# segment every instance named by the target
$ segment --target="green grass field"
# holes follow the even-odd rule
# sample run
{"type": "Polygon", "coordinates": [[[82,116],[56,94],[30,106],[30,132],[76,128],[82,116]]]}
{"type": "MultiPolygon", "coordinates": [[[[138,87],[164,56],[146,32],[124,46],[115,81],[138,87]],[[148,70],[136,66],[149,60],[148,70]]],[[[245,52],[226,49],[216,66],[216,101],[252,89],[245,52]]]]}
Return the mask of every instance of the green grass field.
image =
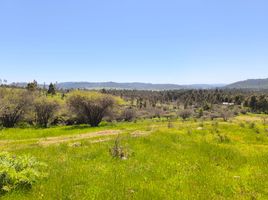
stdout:
{"type": "Polygon", "coordinates": [[[99,128],[92,128],[85,126],[54,127],[46,129],[23,128],[7,129],[0,130],[0,149],[18,155],[28,154],[47,164],[47,177],[34,185],[30,191],[14,191],[4,195],[0,199],[43,199],[47,200],[66,199],[149,199],[268,199],[268,126],[261,121],[263,116],[253,115],[248,115],[235,118],[228,122],[218,121],[184,121],[178,120],[170,122],[163,120],[149,120],[127,123],[103,123],[99,128]],[[116,136],[99,136],[74,141],[68,139],[68,141],[50,145],[42,146],[38,142],[52,137],[65,138],[71,136],[87,134],[107,130],[120,130],[120,136],[121,144],[129,151],[130,155],[126,161],[110,156],[109,149],[113,146],[116,136]],[[108,139],[99,142],[95,139],[108,139]],[[78,142],[80,145],[71,145],[78,142]]]}

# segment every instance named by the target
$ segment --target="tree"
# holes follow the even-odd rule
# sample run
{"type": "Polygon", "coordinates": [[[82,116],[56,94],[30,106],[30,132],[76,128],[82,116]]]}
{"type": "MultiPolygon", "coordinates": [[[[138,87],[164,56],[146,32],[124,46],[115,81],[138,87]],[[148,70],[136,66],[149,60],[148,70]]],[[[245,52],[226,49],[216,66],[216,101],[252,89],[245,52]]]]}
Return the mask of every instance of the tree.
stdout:
{"type": "Polygon", "coordinates": [[[70,95],[67,100],[67,103],[72,111],[77,115],[77,117],[84,119],[87,123],[94,127],[98,126],[99,124],[110,109],[114,106],[116,102],[114,97],[110,95],[98,93],[96,92],[83,92],[75,91],[70,94],[70,95]]]}
{"type": "Polygon", "coordinates": [[[251,110],[255,112],[257,108],[257,100],[256,96],[252,96],[250,99],[249,106],[251,109],[251,110]]]}
{"type": "Polygon", "coordinates": [[[33,80],[35,81],[28,83],[26,88],[28,91],[32,91],[32,92],[36,90],[38,88],[38,84],[37,81],[33,80]]]}
{"type": "Polygon", "coordinates": [[[22,90],[14,89],[3,89],[5,90],[1,90],[0,99],[0,120],[3,126],[6,127],[14,127],[16,123],[17,123],[22,119],[29,107],[32,101],[31,95],[27,92],[22,90]]]}
{"type": "Polygon", "coordinates": [[[59,102],[54,99],[43,97],[42,97],[34,101],[34,108],[36,116],[36,121],[38,125],[44,127],[48,127],[48,125],[50,121],[54,116],[57,111],[58,111],[59,107],[59,102]]]}
{"type": "Polygon", "coordinates": [[[47,93],[53,95],[57,94],[56,93],[56,88],[55,84],[51,83],[50,83],[47,93]]]}

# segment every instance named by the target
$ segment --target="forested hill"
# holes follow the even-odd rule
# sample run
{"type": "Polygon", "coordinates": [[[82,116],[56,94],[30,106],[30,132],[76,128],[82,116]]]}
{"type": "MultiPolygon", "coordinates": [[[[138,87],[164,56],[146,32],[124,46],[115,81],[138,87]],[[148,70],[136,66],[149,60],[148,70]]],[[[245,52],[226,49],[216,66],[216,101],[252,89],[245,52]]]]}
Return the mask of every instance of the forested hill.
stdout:
{"type": "MultiPolygon", "coordinates": [[[[59,89],[104,89],[102,88],[109,89],[116,89],[137,90],[153,90],[157,91],[166,90],[171,90],[190,89],[211,89],[220,88],[226,85],[222,84],[194,84],[188,85],[166,84],[157,84],[147,83],[135,82],[129,83],[107,82],[62,82],[60,83],[56,83],[56,87],[59,89]]],[[[21,87],[26,87],[28,83],[26,82],[19,82],[15,83],[10,84],[16,86],[21,87]]],[[[44,87],[48,88],[48,84],[38,84],[38,87],[42,88],[44,87]]]]}
{"type": "Polygon", "coordinates": [[[210,85],[208,84],[199,84],[187,85],[167,84],[161,84],[141,83],[137,82],[129,83],[106,82],[63,82],[65,83],[61,83],[57,84],[57,87],[63,89],[78,89],[76,88],[85,89],[96,89],[100,88],[115,89],[127,89],[134,90],[132,89],[139,90],[169,90],[188,89],[210,89],[224,86],[221,84],[210,85]]]}
{"type": "Polygon", "coordinates": [[[268,89],[268,78],[266,79],[250,79],[243,81],[236,82],[232,84],[226,86],[226,88],[244,89],[258,89],[256,90],[263,89],[268,89]]]}
{"type": "MultiPolygon", "coordinates": [[[[155,84],[149,83],[133,82],[129,83],[107,82],[65,82],[57,83],[56,86],[59,89],[103,89],[101,88],[110,89],[116,89],[139,90],[153,90],[158,91],[165,90],[169,90],[192,89],[213,89],[218,88],[241,89],[246,89],[259,90],[268,89],[268,78],[266,79],[250,79],[243,81],[236,82],[228,85],[222,84],[192,84],[188,85],[168,84],[155,84]]],[[[24,82],[14,83],[10,85],[15,85],[21,87],[26,87],[28,83],[24,82]]],[[[44,84],[38,84],[39,87],[44,87],[44,84]]],[[[45,87],[49,87],[46,84],[45,87]]]]}

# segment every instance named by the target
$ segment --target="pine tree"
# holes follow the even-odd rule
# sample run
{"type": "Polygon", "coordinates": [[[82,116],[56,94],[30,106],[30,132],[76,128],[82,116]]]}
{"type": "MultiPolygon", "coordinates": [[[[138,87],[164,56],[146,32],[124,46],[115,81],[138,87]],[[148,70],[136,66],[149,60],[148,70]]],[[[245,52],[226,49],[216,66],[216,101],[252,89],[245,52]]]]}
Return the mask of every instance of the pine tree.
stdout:
{"type": "Polygon", "coordinates": [[[53,95],[57,94],[56,93],[56,88],[54,84],[50,83],[47,93],[53,95]]]}

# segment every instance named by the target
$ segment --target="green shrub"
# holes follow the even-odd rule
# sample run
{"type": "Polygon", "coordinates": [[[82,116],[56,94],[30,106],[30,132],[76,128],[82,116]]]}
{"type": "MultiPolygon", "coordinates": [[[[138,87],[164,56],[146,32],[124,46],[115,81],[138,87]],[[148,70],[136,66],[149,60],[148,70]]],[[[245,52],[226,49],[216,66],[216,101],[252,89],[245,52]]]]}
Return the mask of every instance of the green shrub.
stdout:
{"type": "Polygon", "coordinates": [[[45,164],[38,162],[35,158],[28,156],[13,156],[6,152],[1,152],[0,155],[0,195],[2,195],[13,190],[18,189],[31,189],[32,185],[45,176],[45,174],[43,171],[44,167],[45,169],[45,164]]]}

